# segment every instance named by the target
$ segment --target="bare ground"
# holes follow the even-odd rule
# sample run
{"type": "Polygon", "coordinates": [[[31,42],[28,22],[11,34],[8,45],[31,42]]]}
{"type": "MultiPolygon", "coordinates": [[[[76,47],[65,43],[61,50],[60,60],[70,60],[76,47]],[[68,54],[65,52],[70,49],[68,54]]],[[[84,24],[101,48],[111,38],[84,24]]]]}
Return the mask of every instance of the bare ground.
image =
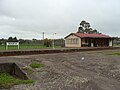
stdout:
{"type": "Polygon", "coordinates": [[[26,67],[24,66],[29,66],[29,64],[35,62],[39,63],[43,63],[45,66],[41,68],[37,69],[33,69],[29,67],[28,69],[24,70],[28,75],[30,78],[36,81],[34,84],[24,85],[18,85],[14,86],[9,90],[120,90],[120,56],[111,55],[107,55],[107,54],[115,52],[120,52],[120,50],[107,50],[105,51],[96,51],[82,52],[66,53],[48,54],[32,55],[18,56],[0,57],[0,62],[15,62],[22,68],[26,67]],[[83,58],[84,56],[84,60],[83,58]]]}

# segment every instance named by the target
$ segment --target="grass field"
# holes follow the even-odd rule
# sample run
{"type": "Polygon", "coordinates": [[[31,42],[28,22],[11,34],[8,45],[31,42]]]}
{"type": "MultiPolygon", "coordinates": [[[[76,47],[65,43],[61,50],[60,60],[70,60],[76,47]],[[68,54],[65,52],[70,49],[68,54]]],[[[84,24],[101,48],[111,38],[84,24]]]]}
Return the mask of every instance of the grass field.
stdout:
{"type": "MultiPolygon", "coordinates": [[[[29,49],[43,49],[54,48],[51,46],[52,47],[48,47],[40,45],[20,45],[20,49],[19,47],[20,50],[29,49]]],[[[17,50],[19,48],[16,46],[8,46],[8,50],[17,50]]],[[[0,50],[6,50],[6,46],[4,45],[0,45],[0,50]]],[[[120,47],[120,43],[119,45],[114,44],[114,47],[120,47]]],[[[61,46],[55,46],[55,48],[61,48],[61,46]]]]}
{"type": "Polygon", "coordinates": [[[114,44],[114,47],[120,47],[120,44],[114,44]]]}
{"type": "MultiPolygon", "coordinates": [[[[38,45],[20,45],[20,48],[18,49],[39,49],[50,48],[54,48],[52,47],[53,46],[49,47],[38,45]]],[[[18,46],[8,46],[8,50],[17,50],[18,48],[18,46]]],[[[0,45],[0,50],[6,50],[6,46],[4,45],[0,45]]],[[[55,46],[55,48],[60,48],[60,46],[55,46]]]]}

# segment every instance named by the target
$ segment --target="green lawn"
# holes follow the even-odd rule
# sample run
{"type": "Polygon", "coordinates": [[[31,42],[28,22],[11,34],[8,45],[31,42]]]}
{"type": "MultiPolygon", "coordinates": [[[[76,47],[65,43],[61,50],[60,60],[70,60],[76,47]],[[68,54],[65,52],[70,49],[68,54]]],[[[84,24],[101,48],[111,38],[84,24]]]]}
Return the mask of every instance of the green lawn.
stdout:
{"type": "MultiPolygon", "coordinates": [[[[48,48],[52,48],[54,47],[49,47],[38,45],[20,45],[20,49],[37,49],[48,48]]],[[[17,50],[18,49],[17,46],[8,46],[8,50],[17,50]]],[[[5,45],[0,45],[0,50],[6,50],[6,49],[5,45]]],[[[60,46],[55,46],[55,48],[60,48],[60,46]]]]}
{"type": "Polygon", "coordinates": [[[22,80],[14,77],[6,73],[0,73],[0,89],[3,88],[9,88],[13,86],[14,85],[23,84],[27,84],[35,82],[32,80],[22,80]]]}

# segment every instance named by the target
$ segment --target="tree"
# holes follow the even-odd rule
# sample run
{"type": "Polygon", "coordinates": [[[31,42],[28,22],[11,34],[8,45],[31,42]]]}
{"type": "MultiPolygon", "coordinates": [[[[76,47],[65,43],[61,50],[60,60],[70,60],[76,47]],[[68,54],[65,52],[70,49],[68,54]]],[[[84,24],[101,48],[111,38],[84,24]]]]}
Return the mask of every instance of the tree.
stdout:
{"type": "Polygon", "coordinates": [[[10,37],[8,38],[8,42],[10,42],[14,40],[12,39],[14,38],[10,37]]]}
{"type": "Polygon", "coordinates": [[[9,37],[8,40],[8,42],[17,42],[18,41],[17,38],[17,37],[12,38],[14,37],[9,37]]]}
{"type": "Polygon", "coordinates": [[[36,41],[38,40],[33,38],[32,41],[34,43],[38,42],[36,41]]]}
{"type": "Polygon", "coordinates": [[[94,28],[93,33],[98,34],[97,30],[95,29],[94,28]]]}
{"type": "Polygon", "coordinates": [[[25,44],[25,40],[23,39],[19,39],[20,44],[25,44]]]}
{"type": "Polygon", "coordinates": [[[84,29],[89,29],[90,27],[90,23],[86,22],[84,27],[86,28],[84,29]]]}
{"type": "Polygon", "coordinates": [[[5,45],[5,44],[7,41],[7,39],[2,38],[1,40],[0,38],[0,43],[1,45],[5,45]]]}
{"type": "Polygon", "coordinates": [[[90,25],[90,23],[83,20],[80,22],[80,27],[78,29],[78,33],[82,33],[93,34],[101,34],[95,29],[93,30],[90,25]]]}
{"type": "Polygon", "coordinates": [[[47,48],[48,47],[52,46],[52,40],[50,39],[46,39],[48,38],[44,39],[44,44],[47,48]]]}
{"type": "Polygon", "coordinates": [[[82,22],[81,20],[80,26],[84,27],[86,23],[87,22],[83,20],[82,22]]]}
{"type": "Polygon", "coordinates": [[[16,36],[15,38],[14,36],[13,41],[13,42],[17,42],[18,41],[16,36]]]}
{"type": "Polygon", "coordinates": [[[79,27],[78,30],[79,33],[84,33],[84,31],[83,27],[79,27]]]}

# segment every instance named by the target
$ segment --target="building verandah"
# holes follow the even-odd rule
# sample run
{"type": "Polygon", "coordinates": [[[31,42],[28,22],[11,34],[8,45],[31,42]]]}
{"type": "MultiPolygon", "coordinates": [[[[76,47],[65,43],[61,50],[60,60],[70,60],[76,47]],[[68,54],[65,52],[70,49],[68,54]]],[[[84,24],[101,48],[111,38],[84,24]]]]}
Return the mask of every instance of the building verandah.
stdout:
{"type": "Polygon", "coordinates": [[[81,46],[84,47],[104,47],[113,46],[112,39],[110,38],[81,38],[81,46]]]}

